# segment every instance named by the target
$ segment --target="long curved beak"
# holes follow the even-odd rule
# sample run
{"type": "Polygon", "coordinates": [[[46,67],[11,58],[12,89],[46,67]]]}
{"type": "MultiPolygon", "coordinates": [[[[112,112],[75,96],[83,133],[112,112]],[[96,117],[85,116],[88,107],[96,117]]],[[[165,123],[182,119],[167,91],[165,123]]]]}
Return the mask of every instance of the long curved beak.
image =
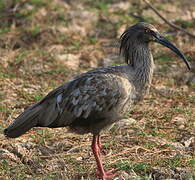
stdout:
{"type": "Polygon", "coordinates": [[[187,66],[190,71],[191,67],[188,61],[185,57],[183,53],[176,47],[164,37],[158,33],[155,33],[154,36],[156,39],[154,41],[163,45],[164,46],[165,46],[175,52],[184,62],[187,66]]]}

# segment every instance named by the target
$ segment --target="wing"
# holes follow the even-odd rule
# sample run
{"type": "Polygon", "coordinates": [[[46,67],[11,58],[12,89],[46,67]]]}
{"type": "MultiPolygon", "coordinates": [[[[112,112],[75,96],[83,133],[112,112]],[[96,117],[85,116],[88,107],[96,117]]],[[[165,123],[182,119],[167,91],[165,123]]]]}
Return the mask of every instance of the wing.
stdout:
{"type": "Polygon", "coordinates": [[[128,98],[131,91],[131,87],[129,81],[125,78],[117,74],[94,74],[88,74],[72,82],[69,86],[69,91],[62,93],[57,96],[57,100],[59,108],[62,112],[67,111],[71,113],[77,118],[81,117],[85,119],[89,117],[91,113],[102,112],[108,112],[118,104],[122,103],[124,101],[128,98]]]}
{"type": "Polygon", "coordinates": [[[41,101],[38,103],[45,107],[44,112],[40,118],[39,125],[44,126],[54,127],[65,126],[72,123],[76,119],[86,119],[91,116],[94,116],[99,113],[104,114],[117,108],[121,108],[124,104],[129,98],[132,93],[132,87],[127,77],[125,77],[125,73],[118,72],[106,73],[103,71],[98,70],[98,72],[94,71],[83,74],[75,79],[59,87],[51,92],[41,101]]]}

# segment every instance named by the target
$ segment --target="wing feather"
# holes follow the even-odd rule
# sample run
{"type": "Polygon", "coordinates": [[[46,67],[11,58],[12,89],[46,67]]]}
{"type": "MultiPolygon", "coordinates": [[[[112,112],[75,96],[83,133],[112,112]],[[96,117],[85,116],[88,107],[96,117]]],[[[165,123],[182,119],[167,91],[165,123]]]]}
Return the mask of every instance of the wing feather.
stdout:
{"type": "Polygon", "coordinates": [[[94,71],[85,73],[71,81],[68,82],[52,91],[43,99],[38,103],[45,107],[44,117],[52,116],[51,112],[55,111],[55,117],[49,117],[46,123],[44,118],[40,118],[39,125],[49,125],[49,127],[60,127],[68,125],[79,120],[86,121],[83,119],[94,119],[90,118],[98,114],[102,117],[107,114],[112,113],[116,110],[120,112],[120,108],[123,108],[125,104],[129,104],[129,99],[131,99],[131,96],[135,94],[135,89],[129,81],[125,73],[121,72],[122,70],[121,68],[119,72],[114,72],[116,69],[116,67],[112,69],[99,70],[94,71]],[[48,108],[49,105],[52,108],[48,108]]]}
{"type": "Polygon", "coordinates": [[[120,100],[126,98],[127,95],[122,84],[123,82],[118,80],[116,75],[96,74],[92,76],[90,73],[90,76],[85,76],[72,82],[67,89],[69,88],[69,93],[64,92],[64,96],[66,95],[63,100],[63,103],[61,103],[60,109],[63,109],[65,113],[67,111],[77,118],[88,118],[93,111],[93,113],[100,112],[104,112],[109,111],[118,104],[120,100]],[[71,87],[73,87],[76,89],[71,89],[71,87]]]}

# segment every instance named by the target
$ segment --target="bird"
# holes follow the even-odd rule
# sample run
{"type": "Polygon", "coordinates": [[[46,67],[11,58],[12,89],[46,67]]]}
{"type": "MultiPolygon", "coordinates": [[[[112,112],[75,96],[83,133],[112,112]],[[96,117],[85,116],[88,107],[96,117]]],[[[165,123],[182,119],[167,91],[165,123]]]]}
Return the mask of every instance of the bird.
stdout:
{"type": "Polygon", "coordinates": [[[104,169],[101,157],[101,147],[100,135],[103,131],[111,128],[114,124],[122,119],[126,113],[128,113],[135,104],[143,100],[144,96],[148,93],[151,84],[154,68],[154,62],[150,47],[150,43],[155,42],[167,47],[177,54],[182,59],[190,70],[190,64],[184,55],[179,49],[163,36],[159,32],[154,26],[146,22],[139,22],[139,23],[129,26],[120,37],[120,48],[119,52],[124,59],[125,63],[120,65],[97,68],[77,76],[71,80],[62,85],[50,92],[42,99],[29,107],[14,120],[4,131],[5,136],[11,138],[15,138],[20,136],[29,130],[34,127],[46,127],[51,128],[68,127],[71,131],[81,135],[88,133],[93,135],[91,147],[94,155],[97,166],[97,172],[96,174],[99,179],[105,180],[114,178],[117,174],[113,169],[107,171],[104,169]]]}

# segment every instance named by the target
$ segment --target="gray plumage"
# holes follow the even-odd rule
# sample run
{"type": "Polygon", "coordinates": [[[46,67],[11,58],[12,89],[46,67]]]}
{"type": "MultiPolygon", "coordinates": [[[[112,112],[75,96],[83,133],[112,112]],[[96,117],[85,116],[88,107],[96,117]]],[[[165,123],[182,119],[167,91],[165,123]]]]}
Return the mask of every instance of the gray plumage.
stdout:
{"type": "MultiPolygon", "coordinates": [[[[14,138],[21,135],[33,127],[39,126],[40,127],[48,127],[53,128],[69,126],[71,129],[80,134],[86,133],[99,134],[104,129],[110,126],[115,122],[121,119],[125,113],[129,112],[131,106],[141,100],[147,93],[151,83],[154,66],[153,58],[148,45],[150,41],[157,41],[156,39],[162,38],[156,29],[152,25],[145,23],[139,23],[127,29],[121,36],[121,41],[120,52],[124,57],[127,65],[122,65],[96,69],[83,74],[52,91],[44,98],[42,100],[31,106],[20,115],[16,119],[4,132],[6,136],[14,138]]],[[[160,43],[168,47],[177,53],[185,62],[189,66],[186,59],[180,51],[179,52],[169,46],[164,44],[159,40],[160,43]]]]}
{"type": "Polygon", "coordinates": [[[101,131],[112,126],[112,124],[121,119],[123,115],[130,111],[132,105],[143,99],[149,90],[152,78],[154,67],[153,57],[149,48],[149,42],[157,42],[167,47],[176,53],[186,64],[190,70],[190,66],[187,60],[181,52],[158,32],[152,25],[145,23],[139,23],[130,27],[122,34],[121,39],[120,53],[124,56],[127,65],[113,66],[105,68],[101,68],[84,73],[72,80],[52,91],[44,98],[42,100],[31,106],[20,115],[16,119],[8,128],[4,130],[4,134],[8,137],[14,138],[20,136],[33,127],[49,127],[51,128],[64,127],[68,126],[72,130],[78,134],[93,133],[92,148],[98,169],[97,176],[104,180],[113,178],[116,174],[114,174],[110,171],[105,172],[100,155],[101,154],[100,135],[101,131]]]}
{"type": "Polygon", "coordinates": [[[6,134],[9,132],[9,137],[16,137],[27,131],[31,126],[50,127],[52,128],[70,126],[70,128],[80,134],[89,133],[98,134],[101,130],[122,118],[122,114],[126,112],[129,104],[133,103],[136,97],[134,96],[136,91],[134,86],[132,86],[129,80],[131,76],[128,72],[128,66],[124,65],[116,66],[94,70],[86,73],[63,85],[51,92],[43,99],[30,107],[24,112],[10,125],[6,134]],[[29,123],[30,125],[23,130],[21,127],[29,123]],[[15,132],[17,128],[19,132],[15,132]]]}

